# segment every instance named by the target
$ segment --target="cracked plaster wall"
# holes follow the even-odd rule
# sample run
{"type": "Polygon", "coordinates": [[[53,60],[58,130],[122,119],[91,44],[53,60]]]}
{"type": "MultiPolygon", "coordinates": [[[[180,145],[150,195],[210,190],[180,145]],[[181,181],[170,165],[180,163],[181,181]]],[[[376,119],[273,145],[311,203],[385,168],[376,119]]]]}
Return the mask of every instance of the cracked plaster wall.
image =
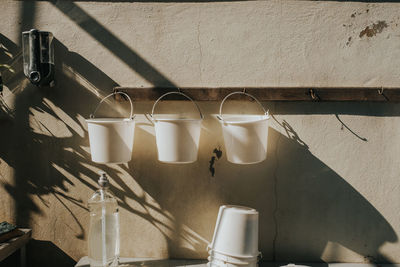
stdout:
{"type": "MultiPolygon", "coordinates": [[[[202,131],[198,162],[188,165],[168,165],[157,162],[154,130],[143,114],[150,112],[152,103],[135,103],[135,113],[139,114],[135,135],[133,161],[124,165],[100,165],[91,162],[85,122],[100,97],[107,94],[114,85],[141,86],[161,85],[200,86],[399,86],[400,50],[399,3],[377,3],[314,1],[265,1],[158,3],[68,2],[22,2],[4,1],[0,3],[1,70],[5,84],[0,125],[0,199],[0,218],[33,229],[33,239],[27,252],[32,266],[70,265],[87,253],[88,215],[86,202],[94,189],[98,170],[105,170],[112,178],[112,186],[121,206],[122,256],[141,257],[206,258],[206,242],[211,240],[218,207],[225,203],[251,206],[260,211],[260,248],[265,260],[351,262],[400,262],[400,246],[397,241],[400,230],[400,124],[398,103],[264,103],[275,116],[270,123],[268,159],[261,164],[244,166],[227,163],[220,127],[213,116],[219,108],[217,103],[199,103],[206,116],[202,131]],[[21,73],[20,33],[33,27],[53,32],[56,39],[56,87],[48,90],[34,88],[28,84],[21,73]],[[214,162],[215,176],[211,175],[209,167],[216,148],[222,150],[222,157],[214,162]]],[[[227,112],[258,112],[253,103],[236,102],[227,107],[227,112]]],[[[191,107],[184,104],[160,105],[160,111],[184,111],[191,107]]],[[[111,104],[107,112],[114,108],[121,113],[128,107],[119,108],[111,104]]]]}

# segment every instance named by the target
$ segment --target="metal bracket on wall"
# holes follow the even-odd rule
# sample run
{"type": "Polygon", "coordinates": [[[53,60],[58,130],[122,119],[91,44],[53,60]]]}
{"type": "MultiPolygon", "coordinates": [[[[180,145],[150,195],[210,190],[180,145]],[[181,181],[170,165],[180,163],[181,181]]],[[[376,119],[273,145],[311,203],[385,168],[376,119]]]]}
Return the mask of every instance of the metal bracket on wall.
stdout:
{"type": "MultiPolygon", "coordinates": [[[[246,92],[252,95],[261,101],[316,101],[320,102],[327,101],[353,101],[358,102],[363,101],[384,102],[388,101],[393,102],[400,102],[400,88],[386,87],[378,86],[380,87],[246,87],[246,92]]],[[[192,87],[149,87],[145,88],[141,87],[115,87],[114,91],[124,92],[130,96],[135,101],[153,101],[157,99],[166,92],[175,91],[179,91],[188,95],[197,101],[221,101],[227,95],[232,92],[243,91],[243,87],[200,88],[192,87]]],[[[173,96],[169,99],[176,100],[184,100],[178,96],[173,96]]],[[[240,94],[234,97],[234,99],[245,99],[240,94]]]]}

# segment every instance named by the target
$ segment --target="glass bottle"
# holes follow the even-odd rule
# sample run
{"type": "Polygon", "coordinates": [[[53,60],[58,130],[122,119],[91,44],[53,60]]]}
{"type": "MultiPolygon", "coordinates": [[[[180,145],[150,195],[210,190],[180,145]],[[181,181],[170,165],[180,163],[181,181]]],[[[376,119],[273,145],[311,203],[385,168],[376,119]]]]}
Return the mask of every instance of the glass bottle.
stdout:
{"type": "Polygon", "coordinates": [[[88,205],[90,212],[90,226],[88,242],[88,252],[91,267],[118,266],[120,241],[119,234],[119,223],[118,206],[117,201],[113,194],[108,190],[109,186],[109,181],[105,172],[101,172],[98,182],[99,188],[88,201],[88,205]]]}

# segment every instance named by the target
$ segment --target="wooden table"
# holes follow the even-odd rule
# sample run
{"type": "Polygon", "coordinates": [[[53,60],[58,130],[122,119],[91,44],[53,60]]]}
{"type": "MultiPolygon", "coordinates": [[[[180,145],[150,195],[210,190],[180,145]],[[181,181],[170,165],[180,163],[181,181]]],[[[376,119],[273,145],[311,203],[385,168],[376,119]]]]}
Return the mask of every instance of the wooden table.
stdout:
{"type": "Polygon", "coordinates": [[[21,267],[25,267],[26,265],[26,245],[29,241],[31,237],[31,229],[19,229],[24,233],[20,236],[16,237],[9,240],[0,244],[0,262],[18,250],[20,250],[20,259],[21,267]]]}

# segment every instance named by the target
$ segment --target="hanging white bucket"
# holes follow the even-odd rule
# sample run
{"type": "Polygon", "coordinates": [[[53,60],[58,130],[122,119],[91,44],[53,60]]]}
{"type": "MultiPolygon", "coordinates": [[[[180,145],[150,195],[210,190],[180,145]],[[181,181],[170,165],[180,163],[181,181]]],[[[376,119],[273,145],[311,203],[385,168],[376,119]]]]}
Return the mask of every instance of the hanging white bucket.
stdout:
{"type": "Polygon", "coordinates": [[[120,92],[115,92],[103,98],[97,106],[93,114],[86,121],[88,125],[89,138],[92,161],[99,163],[123,163],[131,161],[134,136],[134,132],[135,124],[133,116],[133,107],[131,99],[126,93],[120,92]],[[94,118],[94,115],[103,101],[109,97],[118,94],[116,93],[126,96],[130,103],[130,107],[131,109],[129,118],[94,118]]]}
{"type": "Polygon", "coordinates": [[[222,127],[227,159],[229,162],[237,164],[252,164],[261,162],[266,159],[267,150],[268,128],[268,121],[270,117],[268,113],[257,99],[253,96],[244,92],[233,92],[226,96],[221,103],[218,119],[220,120],[222,127]],[[226,115],[222,116],[222,110],[224,102],[231,96],[236,94],[243,94],[248,96],[255,100],[262,108],[264,112],[264,115],[226,115]]]}
{"type": "Polygon", "coordinates": [[[151,116],[154,122],[155,128],[157,149],[158,151],[158,160],[167,163],[191,163],[197,160],[198,149],[201,129],[201,123],[203,119],[203,115],[198,105],[188,96],[180,92],[168,92],[157,99],[153,106],[151,116]],[[172,118],[165,115],[158,115],[156,119],[154,116],[154,111],[157,104],[162,98],[171,94],[178,94],[184,96],[194,103],[200,114],[200,119],[184,118],[172,118]]]}

